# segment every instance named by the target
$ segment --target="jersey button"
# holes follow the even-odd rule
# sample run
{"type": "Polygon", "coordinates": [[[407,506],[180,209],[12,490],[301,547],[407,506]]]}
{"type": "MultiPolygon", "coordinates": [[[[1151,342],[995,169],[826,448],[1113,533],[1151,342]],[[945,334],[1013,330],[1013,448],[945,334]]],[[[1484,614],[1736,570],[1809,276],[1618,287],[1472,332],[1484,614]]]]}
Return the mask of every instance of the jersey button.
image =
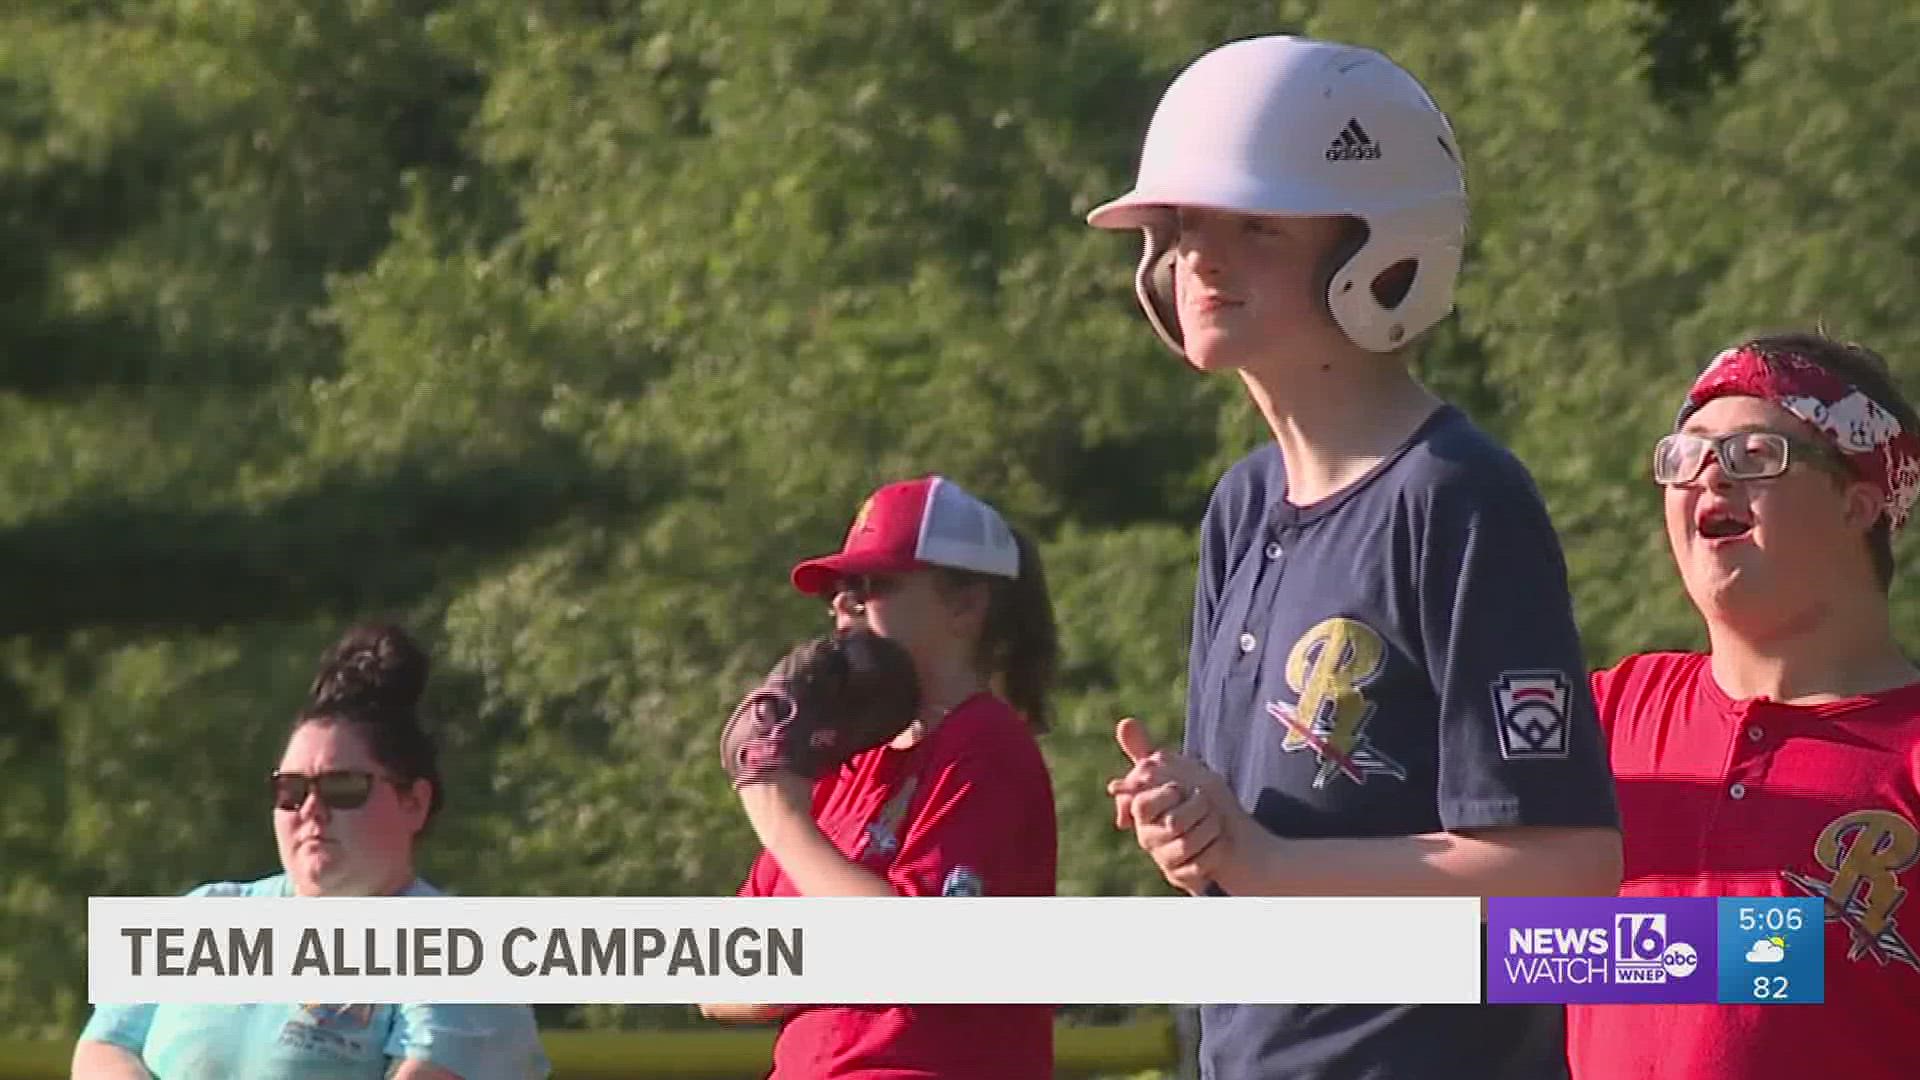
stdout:
{"type": "Polygon", "coordinates": [[[1241,653],[1251,653],[1257,644],[1257,640],[1253,634],[1249,632],[1243,632],[1240,636],[1238,642],[1241,653]]]}
{"type": "Polygon", "coordinates": [[[1282,546],[1278,541],[1273,541],[1268,543],[1265,549],[1266,557],[1270,559],[1277,559],[1285,552],[1282,546]]]}
{"type": "Polygon", "coordinates": [[[1760,725],[1757,724],[1748,726],[1747,735],[1750,741],[1754,742],[1758,742],[1764,737],[1764,730],[1760,725]]]}
{"type": "Polygon", "coordinates": [[[1743,783],[1734,782],[1729,789],[1729,796],[1735,800],[1743,799],[1746,793],[1746,789],[1743,783]]]}

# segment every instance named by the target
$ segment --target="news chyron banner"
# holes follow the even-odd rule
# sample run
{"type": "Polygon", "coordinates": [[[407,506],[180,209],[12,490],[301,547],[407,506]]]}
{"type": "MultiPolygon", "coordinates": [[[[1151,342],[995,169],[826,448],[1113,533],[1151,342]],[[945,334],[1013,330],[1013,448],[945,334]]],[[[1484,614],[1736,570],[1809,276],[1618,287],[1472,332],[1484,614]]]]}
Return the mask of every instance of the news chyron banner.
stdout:
{"type": "Polygon", "coordinates": [[[516,898],[90,898],[87,990],[92,1004],[235,1004],[295,1001],[392,1001],[554,1004],[845,1003],[1416,1004],[1429,1003],[1797,1004],[1824,1002],[1824,907],[1820,898],[1491,899],[1484,924],[1475,898],[516,898]]]}
{"type": "Polygon", "coordinates": [[[1481,998],[1481,903],[1474,898],[812,898],[173,898],[90,898],[87,991],[93,1004],[233,1004],[312,1001],[569,1004],[830,1003],[1475,1003],[1481,998]]]}
{"type": "Polygon", "coordinates": [[[1487,945],[1487,1001],[1494,1003],[1692,1004],[1816,1004],[1824,1002],[1824,911],[1820,898],[1712,898],[1498,899],[1489,902],[1487,945]]]}

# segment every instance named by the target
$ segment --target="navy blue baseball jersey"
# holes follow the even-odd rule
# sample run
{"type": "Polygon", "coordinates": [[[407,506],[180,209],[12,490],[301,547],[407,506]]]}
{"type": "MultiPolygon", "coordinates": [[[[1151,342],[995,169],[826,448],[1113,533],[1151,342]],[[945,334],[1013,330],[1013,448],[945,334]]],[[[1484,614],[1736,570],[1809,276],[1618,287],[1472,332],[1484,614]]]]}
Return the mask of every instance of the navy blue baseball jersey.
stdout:
{"type": "MultiPolygon", "coordinates": [[[[1531,477],[1521,464],[1454,407],[1442,406],[1400,449],[1361,480],[1322,502],[1302,507],[1288,503],[1282,455],[1271,443],[1235,465],[1217,486],[1204,521],[1193,628],[1186,751],[1223,776],[1264,827],[1288,837],[1372,837],[1529,825],[1618,827],[1614,787],[1599,734],[1557,537],[1531,477]]],[[[1537,1080],[1565,1075],[1562,1010],[1557,1006],[1324,1006],[1210,1006],[1202,1010],[1202,1077],[1206,1080],[1409,1080],[1472,1075],[1480,1080],[1537,1080]]]]}

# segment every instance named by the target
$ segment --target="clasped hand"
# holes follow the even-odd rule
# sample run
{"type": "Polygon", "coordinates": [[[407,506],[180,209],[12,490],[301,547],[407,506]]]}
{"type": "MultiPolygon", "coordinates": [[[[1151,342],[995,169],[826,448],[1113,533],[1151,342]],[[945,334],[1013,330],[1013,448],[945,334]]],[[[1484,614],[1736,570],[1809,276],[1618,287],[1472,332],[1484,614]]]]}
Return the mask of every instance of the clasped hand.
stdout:
{"type": "Polygon", "coordinates": [[[1236,840],[1252,822],[1223,778],[1185,755],[1158,750],[1139,721],[1127,717],[1117,725],[1116,738],[1133,765],[1125,776],[1108,781],[1107,791],[1114,801],[1116,829],[1132,829],[1138,844],[1153,860],[1169,883],[1193,895],[1203,895],[1211,884],[1217,883],[1235,854],[1236,840]]]}

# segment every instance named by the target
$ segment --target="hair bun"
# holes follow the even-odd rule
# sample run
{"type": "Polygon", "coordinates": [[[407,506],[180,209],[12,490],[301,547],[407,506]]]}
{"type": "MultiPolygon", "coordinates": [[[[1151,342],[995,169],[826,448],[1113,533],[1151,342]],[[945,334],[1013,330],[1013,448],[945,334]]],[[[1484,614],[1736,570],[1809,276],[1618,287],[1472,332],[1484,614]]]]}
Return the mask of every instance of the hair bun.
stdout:
{"type": "Polygon", "coordinates": [[[405,630],[392,624],[368,623],[351,628],[322,657],[321,666],[309,691],[309,711],[314,713],[347,709],[363,709],[382,714],[411,715],[424,691],[431,665],[426,654],[405,630]]]}

